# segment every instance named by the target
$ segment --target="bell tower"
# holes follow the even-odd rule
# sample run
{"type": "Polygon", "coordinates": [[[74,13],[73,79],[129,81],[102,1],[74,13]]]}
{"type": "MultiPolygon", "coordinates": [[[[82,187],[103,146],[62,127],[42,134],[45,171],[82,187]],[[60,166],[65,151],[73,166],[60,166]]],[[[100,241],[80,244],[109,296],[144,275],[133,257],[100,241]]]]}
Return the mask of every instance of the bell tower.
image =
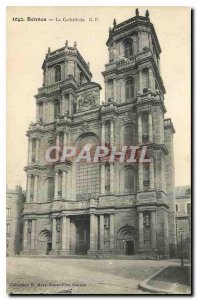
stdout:
{"type": "Polygon", "coordinates": [[[170,250],[172,256],[175,251],[175,231],[174,202],[174,169],[171,146],[173,133],[175,132],[171,120],[164,120],[164,115],[166,111],[164,100],[165,89],[160,71],[160,60],[161,48],[153,25],[150,20],[149,12],[147,9],[144,16],[140,16],[138,8],[136,9],[135,16],[118,24],[114,18],[113,28],[109,28],[109,36],[106,43],[110,57],[103,73],[105,84],[105,105],[109,105],[113,106],[119,118],[125,119],[125,113],[132,124],[130,128],[121,121],[116,133],[116,141],[119,145],[128,141],[132,141],[132,145],[136,145],[140,147],[147,146],[152,161],[147,165],[139,162],[136,167],[137,196],[136,207],[138,218],[139,242],[139,252],[153,251],[163,253],[168,256],[170,250]],[[163,248],[160,250],[162,241],[163,248]]]}

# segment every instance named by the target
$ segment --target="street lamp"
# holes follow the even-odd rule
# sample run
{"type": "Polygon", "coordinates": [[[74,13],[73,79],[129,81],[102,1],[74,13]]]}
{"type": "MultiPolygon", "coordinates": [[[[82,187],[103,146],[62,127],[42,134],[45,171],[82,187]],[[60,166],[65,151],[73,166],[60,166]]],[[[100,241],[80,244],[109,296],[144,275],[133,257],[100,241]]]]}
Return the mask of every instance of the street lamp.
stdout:
{"type": "Polygon", "coordinates": [[[182,228],[179,230],[179,232],[181,240],[181,266],[184,266],[183,253],[183,234],[184,232],[182,228]]]}

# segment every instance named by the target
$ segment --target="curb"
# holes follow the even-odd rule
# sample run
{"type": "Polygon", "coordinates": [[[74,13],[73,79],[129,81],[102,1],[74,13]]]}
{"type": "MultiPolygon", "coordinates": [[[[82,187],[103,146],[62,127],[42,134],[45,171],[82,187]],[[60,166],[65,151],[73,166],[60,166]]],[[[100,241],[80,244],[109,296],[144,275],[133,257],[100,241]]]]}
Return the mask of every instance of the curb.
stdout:
{"type": "Polygon", "coordinates": [[[182,294],[177,291],[175,292],[171,290],[166,290],[154,287],[148,284],[149,281],[162,272],[169,267],[167,266],[163,268],[155,273],[151,276],[139,283],[139,287],[143,289],[144,290],[157,294],[182,294]]]}

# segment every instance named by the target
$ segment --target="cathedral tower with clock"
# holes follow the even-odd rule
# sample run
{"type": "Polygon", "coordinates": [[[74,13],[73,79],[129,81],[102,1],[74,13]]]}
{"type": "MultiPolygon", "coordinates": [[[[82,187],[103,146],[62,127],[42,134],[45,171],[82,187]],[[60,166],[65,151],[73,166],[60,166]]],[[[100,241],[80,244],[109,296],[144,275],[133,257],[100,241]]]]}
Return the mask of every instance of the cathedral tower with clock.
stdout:
{"type": "Polygon", "coordinates": [[[102,74],[105,82],[105,100],[100,99],[101,85],[91,81],[92,75],[88,64],[80,54],[76,43],[72,46],[66,41],[65,46],[54,51],[49,48],[42,66],[43,74],[43,83],[35,96],[36,102],[36,121],[29,126],[27,133],[29,143],[28,154],[28,163],[25,169],[27,176],[27,194],[23,217],[23,254],[64,256],[73,255],[132,255],[150,257],[158,255],[165,257],[174,257],[176,250],[174,177],[173,139],[174,129],[171,119],[165,119],[166,108],[164,99],[165,89],[160,71],[160,60],[161,48],[148,11],[141,17],[137,8],[135,16],[117,25],[115,18],[106,44],[109,52],[109,59],[102,74]],[[51,163],[46,160],[46,152],[49,147],[58,146],[61,152],[64,147],[71,145],[80,150],[85,144],[102,145],[146,146],[150,155],[150,163],[121,163],[116,160],[112,162],[101,159],[97,162],[89,162],[77,163],[70,159],[51,163]]]}

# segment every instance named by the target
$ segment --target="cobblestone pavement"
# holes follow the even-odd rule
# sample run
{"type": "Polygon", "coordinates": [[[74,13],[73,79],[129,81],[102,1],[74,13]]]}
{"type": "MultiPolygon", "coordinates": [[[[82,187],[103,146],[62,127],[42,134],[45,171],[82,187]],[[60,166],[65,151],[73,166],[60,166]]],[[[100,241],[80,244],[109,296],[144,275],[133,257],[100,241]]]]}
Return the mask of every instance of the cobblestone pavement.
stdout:
{"type": "Polygon", "coordinates": [[[18,294],[54,294],[58,293],[69,294],[69,293],[76,294],[137,294],[148,293],[141,290],[138,287],[139,282],[150,276],[163,267],[173,263],[169,261],[132,260],[104,260],[49,258],[37,258],[15,257],[9,257],[7,260],[7,293],[18,294]]]}

